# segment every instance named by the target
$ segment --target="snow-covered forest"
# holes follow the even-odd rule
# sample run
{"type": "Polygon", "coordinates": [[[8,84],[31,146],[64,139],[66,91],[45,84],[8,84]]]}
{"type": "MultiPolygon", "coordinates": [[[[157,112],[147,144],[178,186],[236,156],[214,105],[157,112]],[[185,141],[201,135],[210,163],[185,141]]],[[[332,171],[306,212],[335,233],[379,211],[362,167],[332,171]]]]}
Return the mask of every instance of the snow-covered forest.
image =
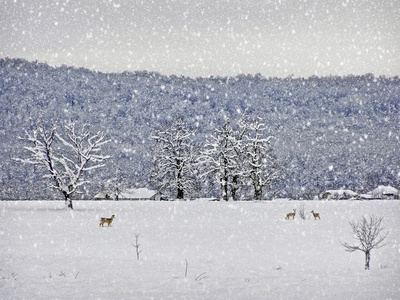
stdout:
{"type": "MultiPolygon", "coordinates": [[[[152,150],[156,142],[150,137],[168,121],[183,118],[188,126],[194,129],[194,142],[204,145],[229,118],[234,125],[242,115],[252,118],[260,117],[263,121],[279,164],[285,168],[285,179],[273,185],[266,192],[264,197],[310,198],[328,189],[348,188],[360,192],[370,191],[379,184],[398,186],[400,167],[399,145],[400,119],[400,77],[375,77],[371,73],[362,76],[293,78],[265,78],[260,75],[241,75],[234,77],[193,78],[163,75],[144,71],[132,73],[108,74],[65,66],[53,67],[46,64],[18,59],[0,59],[0,141],[3,147],[0,166],[0,199],[21,199],[60,198],[59,194],[46,187],[46,182],[41,175],[42,170],[33,165],[23,165],[13,160],[12,157],[24,157],[24,143],[17,138],[39,120],[64,124],[72,120],[79,124],[88,123],[93,132],[103,131],[111,142],[104,147],[105,154],[113,156],[104,167],[90,171],[86,175],[91,184],[83,186],[83,193],[75,197],[90,199],[110,181],[122,182],[129,187],[149,187],[152,168],[152,150]]],[[[204,186],[192,196],[217,196],[218,186],[204,186]]]]}

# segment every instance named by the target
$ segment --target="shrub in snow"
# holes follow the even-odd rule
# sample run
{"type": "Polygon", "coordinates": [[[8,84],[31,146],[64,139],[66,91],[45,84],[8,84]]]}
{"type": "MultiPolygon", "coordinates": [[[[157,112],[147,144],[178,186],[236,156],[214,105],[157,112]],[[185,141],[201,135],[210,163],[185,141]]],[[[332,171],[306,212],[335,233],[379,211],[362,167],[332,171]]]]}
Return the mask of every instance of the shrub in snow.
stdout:
{"type": "Polygon", "coordinates": [[[303,203],[300,207],[299,212],[300,218],[304,220],[306,219],[305,206],[303,203]]]}

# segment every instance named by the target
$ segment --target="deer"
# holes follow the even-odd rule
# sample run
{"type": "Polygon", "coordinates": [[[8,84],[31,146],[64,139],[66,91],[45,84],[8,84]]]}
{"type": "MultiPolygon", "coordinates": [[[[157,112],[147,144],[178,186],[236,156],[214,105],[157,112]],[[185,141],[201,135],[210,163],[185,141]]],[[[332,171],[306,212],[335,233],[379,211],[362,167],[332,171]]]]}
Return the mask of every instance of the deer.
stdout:
{"type": "Polygon", "coordinates": [[[318,219],[316,218],[320,219],[320,214],[318,213],[314,213],[314,210],[312,210],[311,213],[313,214],[314,218],[314,219],[318,219]]]}
{"type": "Polygon", "coordinates": [[[296,212],[296,209],[293,209],[294,212],[293,213],[289,213],[287,214],[285,219],[290,219],[291,216],[294,220],[296,212]]]}
{"type": "Polygon", "coordinates": [[[115,216],[116,215],[112,215],[112,217],[110,218],[102,218],[101,217],[99,226],[104,227],[104,223],[107,223],[108,225],[108,227],[110,227],[113,220],[115,216]]]}

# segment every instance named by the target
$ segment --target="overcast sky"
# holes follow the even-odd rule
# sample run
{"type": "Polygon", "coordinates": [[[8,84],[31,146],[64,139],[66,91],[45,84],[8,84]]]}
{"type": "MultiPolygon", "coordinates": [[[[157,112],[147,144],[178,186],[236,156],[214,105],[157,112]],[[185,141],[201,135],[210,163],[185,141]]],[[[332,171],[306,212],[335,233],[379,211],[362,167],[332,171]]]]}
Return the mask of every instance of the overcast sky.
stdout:
{"type": "Polygon", "coordinates": [[[211,75],[232,76],[240,73],[284,77],[291,75],[295,76],[364,74],[370,73],[389,76],[400,75],[400,0],[150,0],[0,0],[0,57],[21,58],[57,65],[62,64],[88,68],[104,72],[116,72],[142,70],[155,71],[165,74],[207,77],[211,75]]]}

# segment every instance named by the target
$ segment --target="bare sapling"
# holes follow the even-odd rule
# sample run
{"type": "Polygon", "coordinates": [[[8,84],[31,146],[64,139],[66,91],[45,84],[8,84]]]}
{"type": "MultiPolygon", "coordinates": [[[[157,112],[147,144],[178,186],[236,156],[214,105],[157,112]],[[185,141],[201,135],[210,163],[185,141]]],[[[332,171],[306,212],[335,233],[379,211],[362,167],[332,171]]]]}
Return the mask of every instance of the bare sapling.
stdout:
{"type": "Polygon", "coordinates": [[[313,214],[314,218],[314,219],[318,219],[316,218],[320,219],[320,214],[319,213],[315,213],[313,209],[311,212],[313,214]]]}
{"type": "Polygon", "coordinates": [[[293,213],[289,213],[287,214],[285,219],[290,219],[291,216],[293,220],[294,219],[296,214],[296,209],[293,209],[294,212],[293,213]]]}
{"type": "Polygon", "coordinates": [[[299,214],[301,219],[305,220],[306,219],[305,206],[303,203],[300,207],[299,214]]]}
{"type": "Polygon", "coordinates": [[[142,251],[143,250],[139,250],[140,245],[138,241],[139,239],[139,234],[137,233],[135,233],[135,242],[131,244],[135,247],[137,260],[141,259],[140,258],[140,254],[142,251]]]}
{"type": "Polygon", "coordinates": [[[381,228],[383,217],[377,218],[379,217],[371,216],[368,219],[364,217],[356,222],[349,222],[355,239],[361,244],[352,246],[346,243],[342,243],[348,252],[353,252],[358,250],[364,252],[365,256],[365,270],[370,270],[370,265],[371,253],[372,249],[377,249],[383,247],[389,243],[383,243],[387,236],[388,236],[389,232],[382,233],[384,229],[382,226],[381,228]]]}

